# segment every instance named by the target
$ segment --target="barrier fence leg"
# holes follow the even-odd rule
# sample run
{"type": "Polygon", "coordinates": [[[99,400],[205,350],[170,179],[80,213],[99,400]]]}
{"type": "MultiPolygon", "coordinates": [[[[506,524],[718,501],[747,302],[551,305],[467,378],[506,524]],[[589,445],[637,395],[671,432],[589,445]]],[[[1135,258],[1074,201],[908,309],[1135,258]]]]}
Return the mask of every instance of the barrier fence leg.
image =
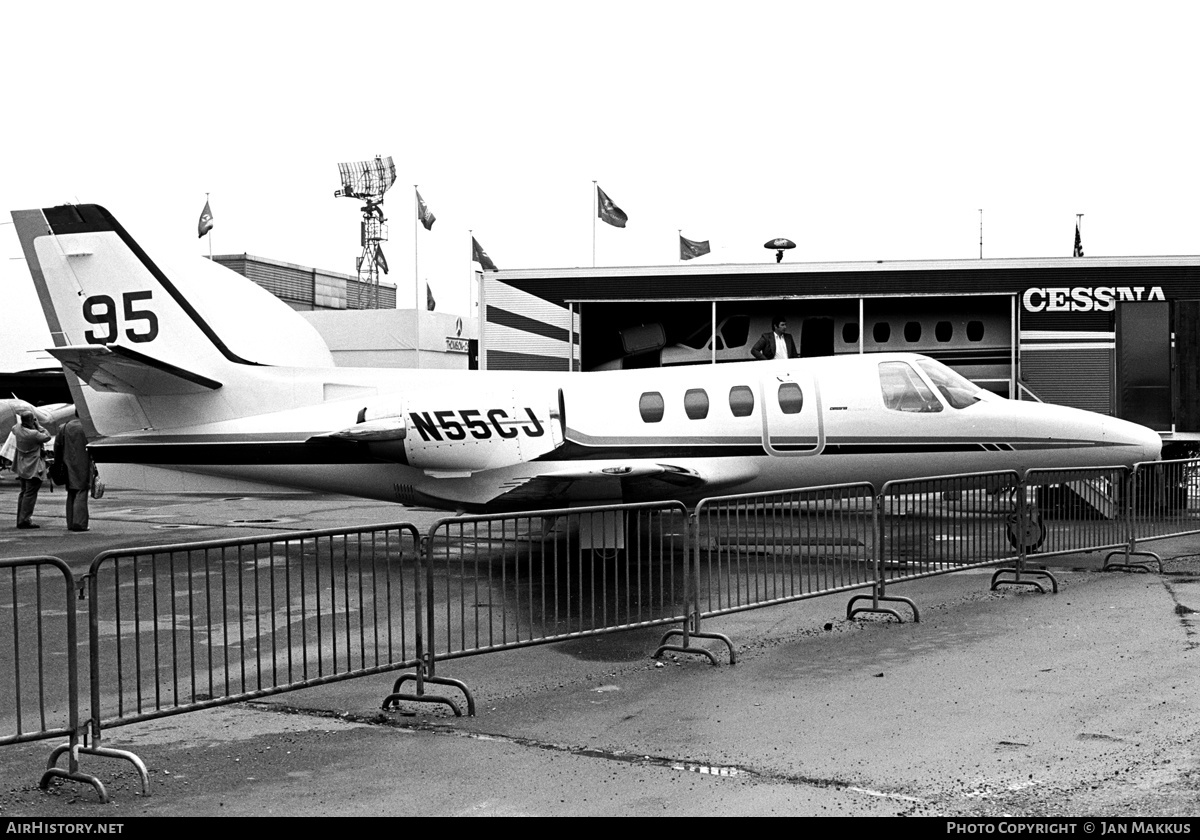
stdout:
{"type": "Polygon", "coordinates": [[[381,706],[382,710],[398,709],[403,702],[439,704],[447,706],[454,712],[455,716],[462,716],[462,712],[455,700],[442,695],[426,694],[424,687],[426,683],[431,683],[455,687],[461,691],[467,700],[467,716],[475,716],[475,702],[472,694],[464,683],[454,679],[434,676],[432,659],[427,656],[416,667],[415,673],[401,675],[395,682],[391,693],[384,698],[381,706]],[[399,688],[407,681],[413,681],[417,683],[415,693],[402,693],[399,688]]]}
{"type": "MultiPolygon", "coordinates": [[[[53,750],[47,762],[47,768],[40,779],[39,786],[42,791],[48,790],[51,780],[57,778],[90,784],[97,792],[101,802],[107,804],[110,800],[102,782],[95,776],[81,772],[79,764],[80,741],[78,733],[74,733],[67,744],[61,745],[53,750]],[[69,756],[68,767],[64,769],[56,766],[59,759],[64,754],[69,756]]],[[[148,780],[142,766],[143,782],[143,793],[145,793],[148,780]]]]}
{"type": "Polygon", "coordinates": [[[1135,500],[1139,493],[1144,471],[1135,470],[1127,477],[1126,490],[1126,503],[1124,507],[1124,514],[1127,527],[1127,540],[1124,548],[1105,555],[1101,571],[1138,571],[1151,572],[1150,567],[1145,563],[1136,563],[1130,561],[1133,556],[1148,557],[1156,564],[1158,573],[1163,573],[1162,559],[1157,553],[1136,549],[1136,517],[1135,500]],[[1111,558],[1119,555],[1124,557],[1124,562],[1110,562],[1111,558]]]}
{"type": "Polygon", "coordinates": [[[394,683],[391,693],[383,699],[381,709],[398,708],[401,702],[429,703],[446,705],[458,716],[462,716],[462,711],[452,699],[444,696],[425,694],[425,683],[431,683],[450,686],[460,689],[467,701],[468,715],[475,716],[475,700],[465,684],[460,681],[435,676],[435,653],[431,650],[427,653],[424,649],[424,635],[427,629],[431,645],[435,634],[433,623],[434,605],[433,566],[431,552],[432,540],[424,537],[418,544],[416,554],[418,558],[414,576],[414,633],[417,661],[414,673],[402,674],[394,683]],[[402,693],[399,688],[407,681],[416,682],[416,693],[402,693]]]}
{"type": "Polygon", "coordinates": [[[97,604],[98,600],[98,587],[95,579],[89,575],[79,581],[79,598],[83,601],[86,591],[89,595],[89,630],[88,647],[91,660],[89,693],[92,701],[91,717],[88,723],[92,737],[92,746],[87,746],[87,732],[79,723],[78,635],[75,610],[68,610],[68,663],[71,727],[73,731],[68,743],[54,749],[47,762],[47,768],[38,784],[45,791],[54,777],[89,783],[96,789],[102,802],[107,803],[109,799],[106,789],[97,777],[80,772],[79,757],[80,753],[128,761],[139,774],[142,796],[149,796],[149,781],[147,769],[141,759],[130,751],[102,747],[100,719],[99,648],[97,604]],[[69,756],[68,767],[64,769],[56,766],[63,754],[69,756]]]}
{"type": "Polygon", "coordinates": [[[685,581],[684,586],[687,614],[680,628],[667,631],[663,636],[652,658],[658,659],[664,652],[669,651],[691,655],[696,654],[707,656],[713,666],[719,665],[715,655],[707,649],[690,645],[691,638],[703,638],[721,641],[725,644],[729,652],[729,664],[736,665],[736,653],[731,640],[723,634],[702,632],[700,628],[701,617],[698,588],[699,574],[699,527],[694,516],[685,520],[686,526],[690,526],[695,539],[688,539],[685,535],[685,544],[689,546],[690,556],[684,566],[685,581]],[[667,640],[675,636],[682,636],[682,645],[670,645],[667,640]]]}
{"type": "Polygon", "coordinates": [[[906,597],[900,596],[887,596],[883,580],[877,580],[872,586],[872,590],[870,595],[863,594],[852,597],[847,605],[847,619],[851,620],[861,613],[870,613],[891,615],[903,624],[904,619],[897,610],[880,605],[882,602],[903,603],[912,610],[914,623],[920,621],[919,610],[914,601],[906,597]],[[855,607],[856,602],[868,600],[872,602],[870,606],[855,607]]]}
{"type": "Polygon", "coordinates": [[[861,613],[871,613],[891,615],[903,624],[904,619],[896,609],[882,606],[881,602],[905,603],[913,612],[914,622],[920,622],[919,609],[911,599],[900,596],[887,596],[886,591],[886,583],[883,577],[883,567],[882,558],[883,544],[882,523],[884,498],[881,494],[875,496],[873,516],[873,563],[875,580],[871,583],[871,594],[852,596],[847,605],[847,619],[851,620],[861,613]],[[855,607],[856,602],[870,600],[870,606],[855,607]]]}
{"type": "Polygon", "coordinates": [[[719,662],[714,654],[706,648],[690,646],[691,638],[701,638],[717,640],[725,644],[729,652],[729,664],[736,665],[736,653],[731,640],[723,634],[699,631],[700,616],[699,612],[695,612],[683,622],[680,629],[671,629],[665,633],[653,655],[655,659],[659,658],[663,653],[668,651],[693,655],[697,654],[706,656],[714,666],[718,666],[719,662]],[[681,636],[683,640],[682,644],[676,645],[668,644],[667,640],[675,636],[681,636]]]}
{"type": "Polygon", "coordinates": [[[1038,578],[1048,579],[1054,593],[1060,591],[1055,575],[1046,570],[1025,568],[1028,554],[1036,551],[1044,542],[1046,534],[1045,527],[1039,512],[1030,502],[1026,484],[1022,481],[1015,489],[1015,511],[1009,514],[1006,530],[1009,541],[1018,552],[1015,566],[998,568],[992,575],[989,589],[996,590],[1000,584],[1032,587],[1044,594],[1046,590],[1038,578]]]}

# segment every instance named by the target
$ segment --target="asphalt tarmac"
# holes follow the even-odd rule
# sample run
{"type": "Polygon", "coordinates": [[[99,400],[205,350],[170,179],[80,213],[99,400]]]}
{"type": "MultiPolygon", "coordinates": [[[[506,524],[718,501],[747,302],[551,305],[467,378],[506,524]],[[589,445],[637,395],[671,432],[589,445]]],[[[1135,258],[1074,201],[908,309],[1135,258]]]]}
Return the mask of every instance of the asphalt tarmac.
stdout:
{"type": "MultiPolygon", "coordinates": [[[[112,801],[102,805],[91,786],[57,781],[44,793],[37,784],[55,740],[0,746],[0,817],[126,819],[142,816],[411,816],[415,815],[730,816],[1095,816],[1187,818],[1200,813],[1200,671],[1195,610],[1200,608],[1200,538],[1191,535],[1150,544],[1164,559],[1164,573],[1100,573],[1101,552],[1039,559],[1062,583],[1057,595],[1016,589],[988,592],[991,569],[964,571],[888,588],[919,603],[922,621],[846,620],[846,593],[712,618],[704,627],[730,636],[738,649],[736,666],[713,644],[723,665],[677,654],[651,659],[663,630],[638,630],[438,663],[438,674],[465,681],[477,699],[476,717],[457,717],[440,705],[381,711],[396,675],[373,676],[105,731],[105,745],[135,751],[150,769],[150,793],[142,795],[136,774],[121,761],[83,755],[81,768],[104,781],[112,801]]],[[[42,494],[31,532],[0,522],[0,558],[50,553],[67,561],[77,575],[103,549],[308,529],[407,521],[424,530],[445,513],[350,499],[289,493],[260,497],[110,492],[93,506],[90,532],[66,532],[61,492],[42,494]]],[[[16,484],[0,481],[0,510],[15,512],[16,484]]]]}

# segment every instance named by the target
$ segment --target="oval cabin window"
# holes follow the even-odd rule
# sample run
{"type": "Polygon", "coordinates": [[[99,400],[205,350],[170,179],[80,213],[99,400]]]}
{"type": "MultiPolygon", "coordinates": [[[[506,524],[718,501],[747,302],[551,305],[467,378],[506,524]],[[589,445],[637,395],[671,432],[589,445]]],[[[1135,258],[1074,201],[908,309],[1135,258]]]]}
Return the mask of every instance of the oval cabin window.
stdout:
{"type": "Polygon", "coordinates": [[[935,337],[938,342],[943,343],[950,342],[953,337],[953,324],[948,321],[939,321],[935,326],[935,337]]]}
{"type": "Polygon", "coordinates": [[[641,395],[639,403],[639,411],[644,422],[649,423],[653,423],[660,422],[664,415],[665,407],[665,403],[661,394],[656,392],[646,392],[641,395]]]}
{"type": "Polygon", "coordinates": [[[783,414],[798,414],[802,410],[803,404],[803,395],[799,385],[793,382],[785,382],[780,385],[778,392],[778,399],[780,408],[783,414]]]}
{"type": "Polygon", "coordinates": [[[754,395],[752,390],[746,386],[733,386],[729,393],[729,403],[732,414],[736,417],[743,417],[752,415],[754,405],[754,395]]]}
{"type": "Polygon", "coordinates": [[[904,336],[906,341],[912,343],[919,342],[922,334],[922,327],[920,322],[910,321],[905,324],[904,331],[904,336]]]}
{"type": "Polygon", "coordinates": [[[968,340],[974,342],[982,341],[984,334],[984,325],[982,321],[974,320],[968,321],[966,331],[968,340]]]}
{"type": "Polygon", "coordinates": [[[859,340],[859,325],[856,323],[849,323],[843,324],[842,333],[843,342],[849,344],[857,344],[859,340]]]}
{"type": "Polygon", "coordinates": [[[872,333],[875,342],[880,344],[889,342],[890,336],[890,324],[886,322],[878,322],[873,326],[872,333]]]}
{"type": "Polygon", "coordinates": [[[684,402],[685,413],[689,419],[697,420],[706,418],[709,411],[709,399],[706,392],[702,389],[690,389],[685,393],[684,402]]]}

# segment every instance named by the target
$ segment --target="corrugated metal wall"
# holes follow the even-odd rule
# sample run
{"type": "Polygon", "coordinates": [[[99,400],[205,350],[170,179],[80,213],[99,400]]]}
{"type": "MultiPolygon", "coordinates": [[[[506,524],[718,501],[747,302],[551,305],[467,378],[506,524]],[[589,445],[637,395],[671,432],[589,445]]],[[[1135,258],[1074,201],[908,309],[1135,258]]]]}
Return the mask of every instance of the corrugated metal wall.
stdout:
{"type": "Polygon", "coordinates": [[[486,321],[483,342],[483,368],[491,370],[567,370],[570,358],[575,358],[574,369],[579,369],[579,334],[574,334],[575,353],[571,352],[571,313],[569,309],[523,290],[501,283],[493,283],[488,288],[486,300],[486,321]]]}
{"type": "Polygon", "coordinates": [[[373,308],[396,309],[396,289],[394,285],[381,283],[378,287],[378,306],[372,305],[373,296],[371,286],[350,275],[310,268],[244,254],[214,256],[213,261],[231,269],[259,285],[297,310],[332,310],[373,308]]]}
{"type": "Polygon", "coordinates": [[[1028,348],[1023,345],[1020,358],[1021,379],[1040,397],[1052,402],[1104,414],[1112,414],[1114,366],[1114,352],[1112,347],[1076,349],[1054,348],[1028,348]]]}

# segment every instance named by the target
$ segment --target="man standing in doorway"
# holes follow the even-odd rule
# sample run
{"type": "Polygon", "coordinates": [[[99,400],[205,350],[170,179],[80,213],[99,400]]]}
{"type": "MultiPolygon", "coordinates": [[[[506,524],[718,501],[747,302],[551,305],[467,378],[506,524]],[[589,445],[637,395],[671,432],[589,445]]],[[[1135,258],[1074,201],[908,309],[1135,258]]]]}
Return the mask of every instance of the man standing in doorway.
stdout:
{"type": "Polygon", "coordinates": [[[787,326],[787,319],[781,316],[776,316],[772,321],[772,331],[763,333],[751,350],[751,354],[755,359],[766,360],[781,358],[795,358],[799,356],[792,336],[786,332],[787,326]]]}

